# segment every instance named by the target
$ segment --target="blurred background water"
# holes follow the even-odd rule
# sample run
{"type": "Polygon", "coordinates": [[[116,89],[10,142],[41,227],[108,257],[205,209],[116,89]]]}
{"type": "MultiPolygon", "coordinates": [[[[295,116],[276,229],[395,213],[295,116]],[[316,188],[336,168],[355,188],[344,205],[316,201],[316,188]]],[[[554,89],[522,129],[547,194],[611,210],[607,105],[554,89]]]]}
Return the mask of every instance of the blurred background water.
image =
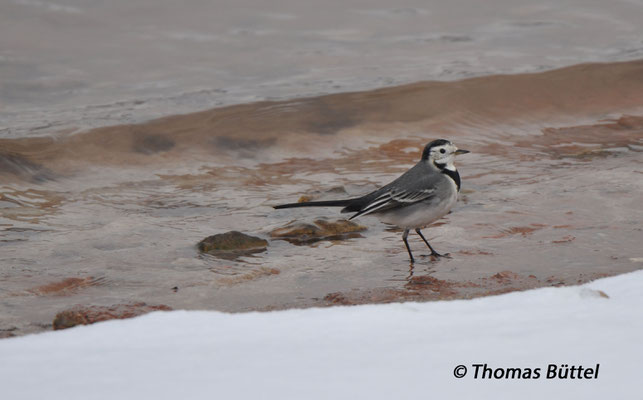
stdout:
{"type": "Polygon", "coordinates": [[[113,124],[138,122],[157,117],[264,99],[279,99],[376,88],[423,80],[450,80],[496,73],[532,72],[590,61],[615,61],[643,58],[643,2],[639,0],[562,0],[422,1],[347,0],[311,1],[281,0],[188,0],[180,2],[160,0],[1,0],[0,5],[0,138],[45,135],[113,124]]]}

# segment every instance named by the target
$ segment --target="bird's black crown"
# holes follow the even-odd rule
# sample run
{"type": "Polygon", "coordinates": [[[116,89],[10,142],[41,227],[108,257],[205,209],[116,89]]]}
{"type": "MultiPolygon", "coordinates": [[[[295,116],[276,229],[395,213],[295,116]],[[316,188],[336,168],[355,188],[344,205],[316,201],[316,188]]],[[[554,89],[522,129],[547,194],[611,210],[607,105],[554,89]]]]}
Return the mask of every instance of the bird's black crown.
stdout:
{"type": "Polygon", "coordinates": [[[427,160],[429,157],[432,148],[438,146],[446,145],[451,143],[450,141],[443,139],[437,139],[427,144],[424,149],[422,155],[422,160],[427,160]]]}

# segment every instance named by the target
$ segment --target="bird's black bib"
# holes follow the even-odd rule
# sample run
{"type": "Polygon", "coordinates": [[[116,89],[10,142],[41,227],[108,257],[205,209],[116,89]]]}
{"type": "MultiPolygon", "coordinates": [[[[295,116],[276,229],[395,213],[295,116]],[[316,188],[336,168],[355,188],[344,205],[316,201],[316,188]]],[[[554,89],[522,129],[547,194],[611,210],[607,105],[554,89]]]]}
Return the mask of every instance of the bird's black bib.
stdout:
{"type": "Polygon", "coordinates": [[[443,173],[453,179],[457,187],[457,191],[459,192],[461,185],[461,181],[460,176],[457,170],[453,171],[446,168],[446,165],[442,165],[434,162],[433,164],[443,173]]]}

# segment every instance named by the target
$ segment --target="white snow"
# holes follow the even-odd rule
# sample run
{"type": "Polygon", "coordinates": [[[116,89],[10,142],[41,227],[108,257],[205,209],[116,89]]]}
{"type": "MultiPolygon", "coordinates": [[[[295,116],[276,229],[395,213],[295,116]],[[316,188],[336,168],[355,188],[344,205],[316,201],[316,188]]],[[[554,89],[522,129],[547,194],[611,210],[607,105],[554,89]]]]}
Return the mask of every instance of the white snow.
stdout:
{"type": "Polygon", "coordinates": [[[471,300],[375,305],[236,314],[188,311],[158,312],[128,320],[111,321],[72,329],[0,340],[0,398],[5,399],[316,399],[482,399],[549,398],[620,399],[643,398],[643,270],[574,287],[547,288],[471,300]],[[486,363],[491,367],[541,368],[543,376],[538,380],[473,379],[471,364],[486,363]],[[592,380],[547,380],[544,376],[548,363],[593,366],[600,362],[599,377],[592,380]],[[461,363],[470,369],[466,377],[456,380],[452,370],[461,363]],[[599,289],[610,297],[600,296],[599,289]]]}

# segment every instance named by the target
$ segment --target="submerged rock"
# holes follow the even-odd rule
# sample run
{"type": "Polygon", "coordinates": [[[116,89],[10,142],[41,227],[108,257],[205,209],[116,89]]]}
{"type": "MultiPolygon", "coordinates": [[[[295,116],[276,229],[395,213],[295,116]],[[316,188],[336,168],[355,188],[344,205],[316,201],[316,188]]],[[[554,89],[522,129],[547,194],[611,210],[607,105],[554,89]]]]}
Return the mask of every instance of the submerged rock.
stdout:
{"type": "Polygon", "coordinates": [[[343,219],[332,221],[321,219],[316,219],[313,224],[294,221],[283,227],[275,229],[270,232],[270,236],[275,239],[280,239],[288,241],[294,244],[304,244],[328,239],[337,240],[358,237],[362,236],[358,233],[367,229],[367,228],[354,222],[343,219]]]}
{"type": "Polygon", "coordinates": [[[143,135],[136,135],[134,138],[134,142],[132,148],[134,152],[150,155],[171,150],[175,146],[175,142],[171,138],[157,134],[147,134],[143,135]]]}
{"type": "Polygon", "coordinates": [[[31,160],[25,156],[17,153],[5,152],[0,152],[0,173],[8,173],[23,179],[29,180],[35,183],[40,183],[55,179],[55,174],[50,170],[42,165],[31,160]]]}
{"type": "Polygon", "coordinates": [[[53,330],[65,329],[79,325],[86,325],[113,319],[124,319],[136,317],[154,311],[172,311],[171,307],[164,305],[148,305],[142,301],[137,303],[121,304],[110,306],[88,306],[86,307],[80,306],[58,313],[53,320],[53,330]]]}
{"type": "Polygon", "coordinates": [[[237,231],[232,231],[221,234],[218,234],[207,237],[197,244],[198,249],[202,252],[214,255],[236,254],[245,253],[252,253],[266,250],[268,243],[267,241],[258,237],[251,236],[237,231]]]}
{"type": "Polygon", "coordinates": [[[8,338],[16,336],[14,332],[15,331],[19,330],[18,329],[17,327],[12,327],[8,328],[0,328],[0,339],[8,338]]]}

